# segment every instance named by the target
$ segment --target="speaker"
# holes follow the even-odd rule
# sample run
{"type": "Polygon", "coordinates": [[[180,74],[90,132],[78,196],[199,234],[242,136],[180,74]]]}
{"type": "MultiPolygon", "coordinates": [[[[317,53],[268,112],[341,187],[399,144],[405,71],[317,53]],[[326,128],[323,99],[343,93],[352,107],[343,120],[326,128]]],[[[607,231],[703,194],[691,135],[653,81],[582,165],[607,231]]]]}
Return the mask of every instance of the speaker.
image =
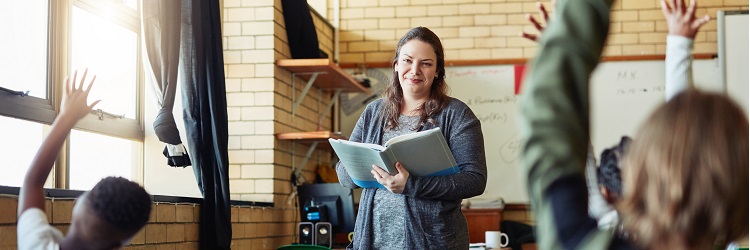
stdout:
{"type": "Polygon", "coordinates": [[[300,244],[305,244],[310,245],[314,244],[314,231],[313,233],[314,228],[313,223],[309,222],[302,222],[298,224],[299,245],[300,244]]]}
{"type": "Polygon", "coordinates": [[[333,233],[331,224],[327,222],[319,222],[315,224],[314,237],[314,245],[323,246],[330,248],[332,247],[333,238],[332,237],[333,233]]]}

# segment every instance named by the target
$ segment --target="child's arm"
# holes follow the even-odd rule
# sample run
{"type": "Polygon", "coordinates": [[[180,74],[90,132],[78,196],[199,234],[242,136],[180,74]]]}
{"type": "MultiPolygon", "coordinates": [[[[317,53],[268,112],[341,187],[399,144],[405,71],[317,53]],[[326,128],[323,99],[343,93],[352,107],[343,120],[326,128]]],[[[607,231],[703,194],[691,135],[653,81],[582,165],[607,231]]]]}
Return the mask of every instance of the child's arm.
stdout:
{"type": "Polygon", "coordinates": [[[72,87],[70,79],[66,78],[65,83],[65,89],[60,112],[53,123],[50,133],[43,142],[38,151],[28,170],[19,194],[19,198],[18,217],[26,210],[30,208],[38,208],[44,211],[44,195],[43,186],[53,166],[59,152],[68,134],[75,124],[88,113],[100,100],[95,101],[91,105],[87,105],[87,96],[96,77],[94,76],[91,81],[84,90],[83,85],[87,73],[87,69],[77,87],[75,83],[78,72],[74,73],[72,87]]]}
{"type": "Polygon", "coordinates": [[[523,147],[522,160],[533,210],[537,219],[538,244],[541,249],[609,249],[612,238],[612,233],[597,230],[596,222],[588,216],[586,183],[583,174],[586,162],[586,150],[589,139],[589,76],[598,63],[608,34],[611,0],[569,0],[558,2],[555,10],[554,21],[550,20],[549,24],[539,42],[540,47],[526,77],[521,99],[521,134],[526,140],[523,147]]]}
{"type": "Polygon", "coordinates": [[[697,5],[695,0],[691,0],[689,6],[685,6],[683,0],[672,0],[672,6],[665,0],[661,0],[661,7],[667,23],[669,32],[667,39],[667,47],[665,63],[665,98],[668,100],[686,89],[693,87],[691,53],[693,45],[693,41],[700,27],[709,21],[708,14],[701,18],[695,18],[695,12],[697,5]]]}

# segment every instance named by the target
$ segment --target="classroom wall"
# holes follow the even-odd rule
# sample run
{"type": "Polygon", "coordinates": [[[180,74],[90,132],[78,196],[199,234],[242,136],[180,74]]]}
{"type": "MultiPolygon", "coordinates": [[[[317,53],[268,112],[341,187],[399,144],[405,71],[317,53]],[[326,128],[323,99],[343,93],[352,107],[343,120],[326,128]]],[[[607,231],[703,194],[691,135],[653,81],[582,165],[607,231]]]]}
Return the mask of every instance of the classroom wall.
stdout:
{"type": "MultiPolygon", "coordinates": [[[[521,31],[535,32],[535,28],[524,18],[528,12],[537,16],[536,0],[415,0],[408,1],[393,0],[341,0],[340,46],[342,63],[390,62],[398,39],[410,28],[423,25],[434,31],[442,40],[446,53],[446,60],[474,60],[520,58],[532,58],[536,51],[536,44],[518,36],[521,31]]],[[[662,14],[658,0],[615,0],[612,9],[610,36],[604,52],[604,56],[637,55],[664,55],[667,27],[662,14]]],[[[699,0],[697,14],[701,16],[708,13],[713,20],[704,26],[696,37],[694,53],[717,53],[717,44],[715,15],[717,10],[748,10],[747,0],[699,0]]],[[[542,1],[549,10],[554,11],[549,1],[542,1]]]]}
{"type": "MultiPolygon", "coordinates": [[[[175,204],[169,203],[154,203],[148,224],[136,235],[125,249],[139,250],[154,249],[199,249],[199,205],[190,203],[175,204]]],[[[241,249],[273,249],[279,246],[287,244],[292,241],[292,233],[295,229],[295,211],[290,209],[272,209],[257,207],[243,207],[233,206],[231,209],[232,233],[232,248],[241,249]]],[[[0,197],[0,249],[17,249],[16,217],[17,209],[17,197],[0,197]]],[[[47,199],[45,206],[48,221],[55,227],[66,233],[69,228],[74,200],[70,199],[47,199]]]]}
{"type": "MultiPolygon", "coordinates": [[[[250,1],[226,0],[224,4],[223,34],[229,125],[229,170],[231,199],[236,200],[244,200],[272,202],[278,207],[291,206],[287,199],[292,191],[290,183],[293,161],[299,163],[307,150],[306,146],[276,140],[273,134],[287,132],[323,130],[330,129],[330,115],[323,119],[323,124],[318,124],[318,115],[330,100],[330,94],[313,89],[308,93],[296,115],[292,116],[291,110],[294,97],[299,97],[305,82],[298,78],[292,87],[291,73],[275,66],[274,61],[290,57],[282,9],[281,1],[267,0],[250,1]]],[[[317,16],[313,15],[321,49],[331,56],[333,51],[332,29],[324,24],[317,16]]],[[[315,154],[305,167],[304,176],[309,180],[314,179],[313,170],[319,159],[330,159],[330,152],[321,152],[315,154]]]]}
{"type": "MultiPolygon", "coordinates": [[[[292,192],[291,178],[293,162],[299,164],[308,148],[307,146],[274,139],[275,133],[323,130],[331,129],[330,113],[318,125],[318,116],[331,100],[331,94],[312,88],[293,117],[292,104],[301,94],[305,81],[297,78],[292,85],[292,74],[274,65],[275,60],[291,58],[280,0],[255,0],[251,1],[225,0],[223,4],[223,34],[229,126],[229,170],[231,199],[272,202],[274,207],[265,209],[263,220],[283,222],[275,230],[253,229],[251,225],[240,226],[233,224],[233,234],[251,237],[250,241],[236,240],[232,242],[249,242],[252,246],[258,236],[269,236],[272,240],[261,248],[273,248],[293,242],[291,236],[295,231],[297,211],[293,202],[296,196],[289,196],[292,192]]],[[[312,14],[321,50],[333,56],[333,29],[317,16],[312,14]]],[[[303,168],[302,174],[307,181],[314,181],[314,166],[331,158],[330,151],[318,150],[303,168]]],[[[240,213],[239,221],[247,217],[240,213]]],[[[235,211],[233,207],[233,220],[235,220],[235,211]]]]}

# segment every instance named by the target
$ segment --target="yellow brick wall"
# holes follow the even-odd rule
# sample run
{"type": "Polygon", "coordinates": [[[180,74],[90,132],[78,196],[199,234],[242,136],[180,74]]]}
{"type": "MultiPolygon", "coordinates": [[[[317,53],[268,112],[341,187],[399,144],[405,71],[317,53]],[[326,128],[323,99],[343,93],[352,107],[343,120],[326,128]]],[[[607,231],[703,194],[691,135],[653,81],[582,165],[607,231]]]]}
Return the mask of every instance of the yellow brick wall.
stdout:
{"type": "MultiPolygon", "coordinates": [[[[274,61],[281,59],[289,59],[291,55],[287,40],[281,0],[260,0],[254,1],[224,0],[223,33],[229,121],[229,135],[230,191],[232,200],[248,200],[274,203],[276,207],[288,207],[293,205],[286,201],[292,191],[290,180],[293,164],[300,164],[309,146],[275,139],[275,133],[323,130],[331,129],[330,113],[319,124],[319,116],[331,99],[331,94],[315,88],[310,89],[297,111],[292,115],[292,104],[298,100],[306,82],[298,77],[292,84],[292,73],[275,66],[274,61]]],[[[321,50],[333,57],[333,29],[313,13],[313,21],[316,29],[321,50]]],[[[329,162],[330,152],[319,149],[304,166],[303,174],[307,180],[314,180],[314,168],[320,162],[329,162]]]]}
{"type": "MultiPolygon", "coordinates": [[[[528,12],[538,17],[535,0],[413,0],[409,2],[389,0],[341,0],[340,51],[341,62],[346,63],[379,62],[389,62],[395,49],[396,42],[408,29],[418,26],[425,26],[434,31],[441,39],[445,48],[447,60],[474,60],[520,58],[532,58],[536,51],[536,44],[519,37],[520,31],[535,32],[534,27],[528,23],[525,16],[528,12]]],[[[605,56],[637,55],[664,55],[667,27],[660,9],[659,0],[616,0],[612,9],[612,22],[610,32],[610,39],[605,50],[605,56]]],[[[748,9],[748,2],[739,0],[699,0],[697,14],[701,16],[708,13],[714,20],[704,26],[696,37],[694,53],[717,53],[715,11],[748,9]]],[[[548,2],[543,2],[548,10],[554,11],[553,6],[548,2]]]]}
{"type": "Polygon", "coordinates": [[[244,1],[236,0],[224,0],[223,5],[223,37],[228,113],[228,145],[230,188],[231,199],[273,202],[273,178],[278,175],[274,161],[274,126],[276,99],[274,72],[274,57],[275,9],[273,0],[244,1]]]}
{"type": "MultiPolygon", "coordinates": [[[[200,206],[193,204],[154,203],[149,222],[132,240],[124,249],[199,249],[199,218],[200,206]]],[[[257,207],[246,207],[232,206],[231,211],[232,231],[233,231],[231,247],[237,249],[275,249],[280,246],[292,243],[295,230],[296,209],[276,209],[257,207]]],[[[17,197],[3,196],[0,199],[0,249],[17,249],[16,217],[17,211],[17,197]]],[[[49,222],[65,234],[69,228],[74,200],[70,199],[48,199],[45,204],[45,211],[49,222]]]]}

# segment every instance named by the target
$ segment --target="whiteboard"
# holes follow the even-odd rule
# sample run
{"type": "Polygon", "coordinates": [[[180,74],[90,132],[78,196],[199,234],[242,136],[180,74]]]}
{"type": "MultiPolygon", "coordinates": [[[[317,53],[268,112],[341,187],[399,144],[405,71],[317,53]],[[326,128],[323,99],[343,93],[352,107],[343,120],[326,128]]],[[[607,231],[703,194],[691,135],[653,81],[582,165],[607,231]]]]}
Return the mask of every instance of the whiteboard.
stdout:
{"type": "Polygon", "coordinates": [[[718,25],[718,30],[717,34],[718,38],[719,58],[723,69],[721,73],[722,81],[725,85],[727,95],[740,105],[748,117],[748,97],[750,77],[748,69],[750,69],[748,61],[749,54],[748,33],[749,28],[748,21],[748,11],[718,11],[717,17],[718,25]]]}
{"type": "MultiPolygon", "coordinates": [[[[519,123],[520,97],[514,94],[514,65],[487,65],[485,66],[458,66],[446,67],[446,80],[450,88],[449,95],[465,102],[480,119],[484,136],[488,170],[488,180],[486,190],[480,197],[502,197],[506,203],[529,203],[523,171],[520,161],[521,146],[524,138],[520,137],[519,123]]],[[[603,149],[616,144],[622,135],[634,136],[639,124],[660,104],[664,102],[664,61],[617,61],[619,62],[602,62],[592,74],[590,90],[591,110],[591,131],[592,143],[597,156],[603,149]]],[[[695,83],[698,88],[710,91],[723,92],[723,87],[720,83],[718,59],[696,60],[693,65],[695,83]]],[[[362,112],[366,103],[359,103],[357,111],[342,113],[342,134],[350,135],[354,125],[362,112]]],[[[390,68],[368,70],[380,70],[379,76],[386,81],[391,76],[390,68]]],[[[361,94],[350,94],[341,97],[351,100],[363,100],[361,94]]],[[[382,84],[379,80],[370,83],[382,84]]],[[[372,86],[378,90],[383,87],[372,86]]]]}

